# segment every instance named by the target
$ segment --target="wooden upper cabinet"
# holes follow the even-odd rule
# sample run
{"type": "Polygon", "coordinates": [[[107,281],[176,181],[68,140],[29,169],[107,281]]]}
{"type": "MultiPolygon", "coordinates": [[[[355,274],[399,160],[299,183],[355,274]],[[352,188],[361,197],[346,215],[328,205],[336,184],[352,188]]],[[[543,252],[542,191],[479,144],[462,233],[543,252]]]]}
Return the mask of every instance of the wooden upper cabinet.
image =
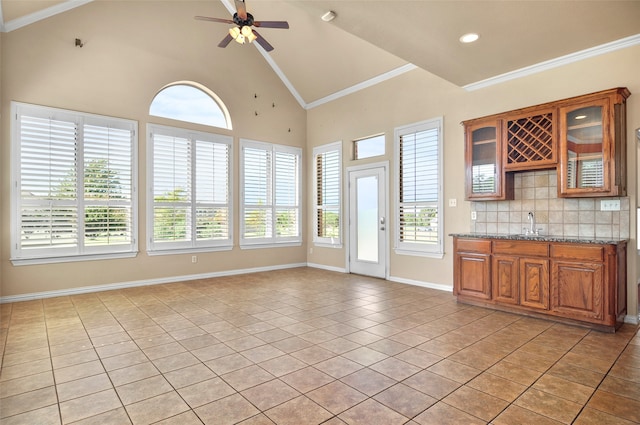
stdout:
{"type": "Polygon", "coordinates": [[[557,150],[556,143],[555,120],[556,108],[551,107],[537,110],[531,110],[507,115],[504,120],[503,132],[504,148],[504,166],[506,171],[542,169],[554,168],[557,164],[556,154],[557,150]]]}
{"type": "Polygon", "coordinates": [[[513,176],[506,176],[503,170],[502,157],[503,148],[501,134],[503,121],[494,119],[465,122],[465,132],[466,196],[466,200],[504,200],[513,198],[513,176]]]}
{"type": "Polygon", "coordinates": [[[558,193],[562,197],[626,196],[626,178],[625,157],[626,147],[625,102],[630,93],[626,88],[619,88],[571,99],[559,107],[560,131],[560,163],[558,169],[558,193]]]}
{"type": "Polygon", "coordinates": [[[626,196],[626,100],[630,93],[627,88],[616,88],[590,94],[464,121],[465,133],[466,200],[513,200],[513,172],[556,168],[558,176],[558,197],[626,196]]]}

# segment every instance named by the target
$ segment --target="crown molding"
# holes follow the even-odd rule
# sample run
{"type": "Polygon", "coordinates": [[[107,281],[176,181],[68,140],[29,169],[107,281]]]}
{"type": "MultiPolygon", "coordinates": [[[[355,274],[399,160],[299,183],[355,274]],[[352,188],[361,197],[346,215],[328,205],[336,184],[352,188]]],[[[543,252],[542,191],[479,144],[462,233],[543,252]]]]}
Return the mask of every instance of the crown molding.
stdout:
{"type": "Polygon", "coordinates": [[[630,47],[640,44],[640,34],[636,34],[628,37],[580,51],[536,64],[523,68],[473,83],[463,86],[464,90],[473,91],[498,84],[515,79],[531,75],[551,69],[577,62],[582,60],[630,47]]]}
{"type": "Polygon", "coordinates": [[[389,71],[367,80],[314,101],[307,104],[304,108],[308,110],[351,94],[364,89],[378,84],[418,68],[416,65],[409,63],[389,71]]]}
{"type": "Polygon", "coordinates": [[[0,28],[2,32],[10,32],[36,22],[67,11],[94,1],[92,0],[68,0],[66,1],[33,13],[10,21],[2,24],[0,28]]]}

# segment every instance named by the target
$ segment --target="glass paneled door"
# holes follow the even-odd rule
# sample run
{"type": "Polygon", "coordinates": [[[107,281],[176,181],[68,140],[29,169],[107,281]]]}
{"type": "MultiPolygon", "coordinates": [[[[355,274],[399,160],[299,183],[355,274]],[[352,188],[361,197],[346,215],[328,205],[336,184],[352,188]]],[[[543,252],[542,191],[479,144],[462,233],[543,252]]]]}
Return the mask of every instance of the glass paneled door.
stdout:
{"type": "Polygon", "coordinates": [[[386,166],[375,166],[370,168],[360,169],[353,169],[349,171],[349,212],[350,216],[349,227],[349,272],[382,278],[386,278],[387,215],[386,184],[386,166]]]}

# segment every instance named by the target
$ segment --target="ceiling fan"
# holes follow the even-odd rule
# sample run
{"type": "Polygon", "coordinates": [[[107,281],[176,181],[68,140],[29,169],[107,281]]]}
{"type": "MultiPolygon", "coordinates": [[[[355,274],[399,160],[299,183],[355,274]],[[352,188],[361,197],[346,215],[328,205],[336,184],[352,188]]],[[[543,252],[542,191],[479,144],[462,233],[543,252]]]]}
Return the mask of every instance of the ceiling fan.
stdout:
{"type": "Polygon", "coordinates": [[[228,34],[218,45],[218,47],[224,48],[233,40],[241,44],[255,41],[268,52],[275,48],[270,44],[259,34],[251,27],[289,29],[289,24],[285,21],[256,21],[252,15],[246,11],[245,0],[235,0],[236,7],[236,11],[233,15],[233,19],[228,19],[200,16],[195,16],[195,19],[230,24],[235,24],[236,26],[230,29],[228,34]]]}

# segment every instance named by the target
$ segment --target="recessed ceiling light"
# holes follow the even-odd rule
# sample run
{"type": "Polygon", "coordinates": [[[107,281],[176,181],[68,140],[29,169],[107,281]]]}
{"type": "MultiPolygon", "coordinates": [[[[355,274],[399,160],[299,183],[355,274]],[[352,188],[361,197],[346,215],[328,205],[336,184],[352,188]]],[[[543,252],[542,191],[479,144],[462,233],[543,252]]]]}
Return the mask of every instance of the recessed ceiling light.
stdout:
{"type": "Polygon", "coordinates": [[[479,35],[476,33],[467,33],[460,37],[460,42],[465,43],[470,43],[474,42],[479,39],[479,35]]]}
{"type": "Polygon", "coordinates": [[[329,11],[322,15],[321,19],[326,22],[329,22],[336,18],[336,13],[333,11],[329,11]]]}

